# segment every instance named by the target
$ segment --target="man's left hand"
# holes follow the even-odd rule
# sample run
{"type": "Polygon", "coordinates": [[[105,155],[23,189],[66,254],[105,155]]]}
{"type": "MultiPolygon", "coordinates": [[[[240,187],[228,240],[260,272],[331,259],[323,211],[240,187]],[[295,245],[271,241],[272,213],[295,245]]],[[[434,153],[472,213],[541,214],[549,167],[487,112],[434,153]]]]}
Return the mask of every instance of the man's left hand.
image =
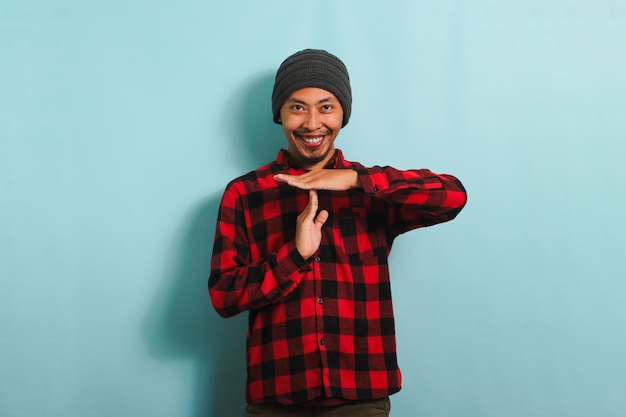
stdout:
{"type": "Polygon", "coordinates": [[[362,186],[357,171],[350,169],[323,169],[319,170],[311,171],[301,175],[277,174],[273,178],[278,182],[286,183],[294,187],[306,190],[319,190],[342,191],[352,188],[361,188],[362,186]]]}

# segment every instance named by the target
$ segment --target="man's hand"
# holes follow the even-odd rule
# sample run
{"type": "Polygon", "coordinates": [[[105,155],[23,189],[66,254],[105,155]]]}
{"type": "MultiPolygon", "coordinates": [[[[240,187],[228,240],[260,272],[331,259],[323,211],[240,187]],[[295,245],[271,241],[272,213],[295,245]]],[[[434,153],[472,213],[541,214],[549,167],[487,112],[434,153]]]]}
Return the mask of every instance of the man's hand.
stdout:
{"type": "Polygon", "coordinates": [[[361,188],[362,185],[356,171],[351,169],[322,169],[308,172],[304,174],[296,176],[287,174],[278,174],[274,176],[275,181],[286,183],[294,187],[307,190],[319,190],[342,191],[352,188],[361,188]]]}
{"type": "Polygon", "coordinates": [[[318,198],[316,190],[309,190],[309,201],[306,207],[300,214],[297,219],[295,242],[297,249],[304,259],[310,258],[318,249],[321,243],[321,238],[322,234],[321,229],[324,223],[328,220],[329,214],[325,209],[317,213],[318,207],[318,198]]]}

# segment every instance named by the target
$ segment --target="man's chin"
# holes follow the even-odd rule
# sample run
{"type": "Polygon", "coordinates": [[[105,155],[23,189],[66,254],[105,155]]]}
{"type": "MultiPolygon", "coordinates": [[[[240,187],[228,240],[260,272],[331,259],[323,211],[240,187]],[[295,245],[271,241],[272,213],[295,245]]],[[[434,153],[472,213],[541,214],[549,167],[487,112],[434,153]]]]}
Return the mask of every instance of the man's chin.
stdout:
{"type": "Polygon", "coordinates": [[[323,161],[328,157],[331,152],[327,151],[325,152],[316,153],[306,152],[308,153],[297,152],[297,154],[291,156],[294,157],[302,167],[306,168],[314,166],[323,161]]]}
{"type": "Polygon", "coordinates": [[[305,162],[309,165],[314,165],[323,161],[329,156],[330,152],[331,151],[328,151],[324,152],[316,153],[312,154],[308,154],[302,155],[302,159],[304,163],[305,162]]]}

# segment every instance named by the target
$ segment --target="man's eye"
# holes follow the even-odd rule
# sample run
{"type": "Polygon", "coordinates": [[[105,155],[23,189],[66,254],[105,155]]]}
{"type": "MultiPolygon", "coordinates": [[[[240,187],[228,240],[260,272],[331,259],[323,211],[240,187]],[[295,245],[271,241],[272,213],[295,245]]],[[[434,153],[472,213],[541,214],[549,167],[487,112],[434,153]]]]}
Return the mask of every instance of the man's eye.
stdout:
{"type": "Polygon", "coordinates": [[[322,106],[322,110],[327,111],[332,110],[332,105],[327,104],[322,106]]]}
{"type": "Polygon", "coordinates": [[[299,105],[298,106],[297,104],[292,106],[292,109],[297,111],[301,111],[303,110],[303,106],[299,105]]]}

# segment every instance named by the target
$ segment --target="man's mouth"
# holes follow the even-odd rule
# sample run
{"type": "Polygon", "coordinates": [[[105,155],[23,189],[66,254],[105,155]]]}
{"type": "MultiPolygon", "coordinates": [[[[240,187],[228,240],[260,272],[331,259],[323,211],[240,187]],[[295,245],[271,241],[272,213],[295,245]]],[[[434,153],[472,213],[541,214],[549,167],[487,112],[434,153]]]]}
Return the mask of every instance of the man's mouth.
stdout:
{"type": "Polygon", "coordinates": [[[314,137],[302,137],[303,141],[308,144],[313,145],[315,145],[321,143],[324,137],[325,136],[316,136],[314,137]]]}
{"type": "Polygon", "coordinates": [[[327,135],[300,135],[296,134],[296,136],[304,142],[304,144],[310,147],[314,147],[318,146],[323,142],[327,135]]]}

